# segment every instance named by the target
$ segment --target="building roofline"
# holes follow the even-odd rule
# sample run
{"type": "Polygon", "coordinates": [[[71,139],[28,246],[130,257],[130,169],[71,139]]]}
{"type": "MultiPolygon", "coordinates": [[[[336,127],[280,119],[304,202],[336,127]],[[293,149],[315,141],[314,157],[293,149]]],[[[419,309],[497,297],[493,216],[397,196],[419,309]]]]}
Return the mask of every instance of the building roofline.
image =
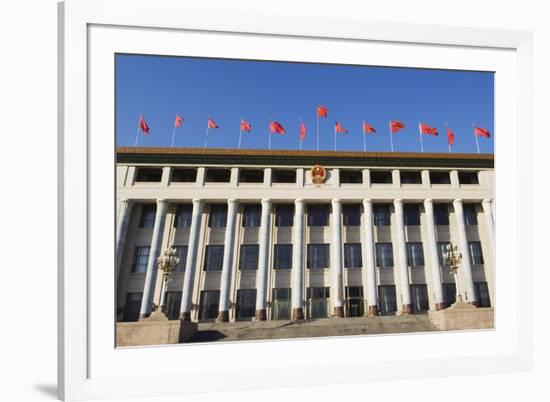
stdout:
{"type": "Polygon", "coordinates": [[[117,163],[140,164],[190,164],[259,165],[281,165],[298,166],[319,164],[330,166],[364,166],[441,167],[488,168],[494,168],[494,154],[438,153],[370,152],[338,151],[288,150],[244,149],[210,148],[137,147],[118,147],[116,151],[117,155],[117,163]]]}

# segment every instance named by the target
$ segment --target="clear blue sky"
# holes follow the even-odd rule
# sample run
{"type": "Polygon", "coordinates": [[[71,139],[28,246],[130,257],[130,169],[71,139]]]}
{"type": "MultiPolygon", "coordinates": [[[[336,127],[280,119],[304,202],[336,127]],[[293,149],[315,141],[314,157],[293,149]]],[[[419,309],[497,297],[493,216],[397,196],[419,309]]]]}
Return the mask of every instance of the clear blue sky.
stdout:
{"type": "Polygon", "coordinates": [[[177,129],[175,145],[179,147],[204,147],[207,119],[210,114],[221,128],[209,131],[208,147],[237,148],[240,116],[252,123],[252,132],[242,135],[242,148],[268,148],[268,118],[281,123],[287,131],[286,135],[272,134],[272,149],[299,149],[299,122],[301,117],[309,130],[302,149],[316,149],[316,106],[320,104],[329,107],[328,119],[320,119],[320,149],[334,150],[334,124],[336,120],[350,131],[346,134],[338,134],[338,150],[363,150],[361,123],[364,119],[377,129],[377,133],[366,137],[368,151],[390,151],[388,120],[393,119],[403,121],[406,127],[394,135],[394,151],[420,152],[418,125],[420,121],[438,127],[439,137],[424,135],[424,152],[447,152],[446,121],[456,135],[453,152],[477,153],[472,123],[491,130],[492,138],[479,138],[481,153],[492,153],[494,134],[494,73],[420,69],[275,62],[131,55],[116,55],[116,137],[118,146],[130,146],[134,144],[139,119],[141,112],[150,128],[150,136],[140,135],[138,146],[170,146],[175,115],[180,114],[186,119],[182,128],[177,129]]]}

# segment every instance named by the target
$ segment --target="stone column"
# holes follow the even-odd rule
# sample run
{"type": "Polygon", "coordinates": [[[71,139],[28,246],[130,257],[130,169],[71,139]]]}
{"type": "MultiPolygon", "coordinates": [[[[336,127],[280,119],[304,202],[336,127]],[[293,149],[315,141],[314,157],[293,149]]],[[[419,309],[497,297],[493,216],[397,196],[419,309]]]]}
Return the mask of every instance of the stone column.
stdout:
{"type": "Polygon", "coordinates": [[[131,209],[132,209],[132,203],[127,199],[121,199],[117,218],[116,237],[116,265],[115,269],[116,275],[115,277],[118,281],[118,276],[124,252],[124,246],[125,244],[131,209]]]}
{"type": "Polygon", "coordinates": [[[258,268],[256,282],[257,293],[255,318],[262,321],[267,319],[266,309],[267,291],[267,281],[269,266],[270,237],[271,229],[270,221],[271,213],[271,199],[263,199],[261,202],[262,206],[260,231],[259,235],[259,251],[258,268]]]}
{"type": "Polygon", "coordinates": [[[368,303],[368,307],[364,315],[367,316],[379,316],[377,294],[377,287],[375,265],[374,238],[373,233],[373,222],[372,201],[368,199],[363,200],[365,232],[365,242],[366,260],[363,265],[366,267],[366,273],[362,275],[364,292],[366,292],[366,298],[368,303]]]}
{"type": "Polygon", "coordinates": [[[235,225],[237,209],[237,201],[234,199],[228,199],[227,225],[225,230],[223,262],[220,285],[220,294],[219,309],[217,321],[221,322],[225,322],[229,321],[229,298],[232,266],[233,264],[233,254],[235,231],[235,225]]]}
{"type": "Polygon", "coordinates": [[[403,302],[402,310],[403,314],[408,314],[412,313],[411,293],[410,288],[406,252],[404,219],[403,208],[403,203],[401,199],[394,200],[394,205],[396,216],[396,241],[397,260],[400,282],[401,282],[402,304],[403,302]]]}
{"type": "Polygon", "coordinates": [[[293,242],[292,284],[291,294],[292,314],[292,320],[304,320],[303,299],[303,272],[304,268],[303,263],[304,236],[303,232],[304,214],[304,199],[297,199],[295,202],[295,206],[293,242]]]}
{"type": "Polygon", "coordinates": [[[159,199],[157,202],[156,212],[152,238],[147,266],[142,300],[139,319],[143,319],[149,316],[152,309],[154,290],[157,278],[157,259],[159,255],[162,241],[162,236],[166,215],[166,211],[168,204],[167,200],[159,199]]]}
{"type": "Polygon", "coordinates": [[[193,208],[191,224],[190,228],[188,246],[185,269],[180,310],[180,318],[184,321],[191,321],[191,314],[193,287],[197,261],[197,257],[201,224],[203,205],[203,201],[199,199],[193,199],[193,208]]]}
{"type": "Polygon", "coordinates": [[[340,199],[332,199],[332,221],[331,225],[332,235],[331,248],[332,248],[330,256],[331,266],[332,281],[331,298],[333,302],[333,315],[336,317],[344,317],[344,307],[343,302],[344,298],[343,291],[343,272],[342,249],[342,223],[341,219],[342,207],[340,199]]]}
{"type": "Polygon", "coordinates": [[[495,245],[494,242],[494,221],[492,207],[492,202],[490,199],[486,199],[482,201],[482,205],[486,222],[487,231],[488,233],[492,249],[494,250],[495,245]]]}
{"type": "Polygon", "coordinates": [[[460,199],[453,200],[453,205],[457,223],[459,242],[458,248],[463,257],[461,266],[458,270],[462,269],[465,282],[466,295],[466,299],[470,304],[477,305],[476,300],[473,281],[470,257],[467,240],[466,229],[464,219],[462,200],[460,199]]]}
{"type": "Polygon", "coordinates": [[[433,290],[435,298],[435,310],[443,310],[445,307],[439,262],[436,231],[433,208],[433,203],[431,199],[425,199],[424,204],[426,216],[427,232],[427,243],[428,259],[429,259],[432,273],[433,290]]]}

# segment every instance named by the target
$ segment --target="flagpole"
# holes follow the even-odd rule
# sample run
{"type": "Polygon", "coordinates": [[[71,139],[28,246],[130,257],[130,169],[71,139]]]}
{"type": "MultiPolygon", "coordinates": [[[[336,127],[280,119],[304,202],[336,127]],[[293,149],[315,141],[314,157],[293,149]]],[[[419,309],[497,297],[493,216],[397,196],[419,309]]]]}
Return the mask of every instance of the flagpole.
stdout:
{"type": "Polygon", "coordinates": [[[391,119],[389,122],[390,141],[391,147],[391,152],[395,151],[394,150],[393,145],[393,139],[391,127],[391,119]]]}
{"type": "Polygon", "coordinates": [[[139,136],[141,126],[141,122],[143,118],[143,116],[144,115],[140,114],[140,119],[138,123],[138,126],[135,141],[134,147],[137,147],[139,136]]]}
{"type": "Polygon", "coordinates": [[[317,141],[317,149],[319,152],[319,117],[318,110],[316,110],[316,119],[317,123],[316,127],[317,141]]]}
{"type": "Polygon", "coordinates": [[[175,125],[174,125],[172,137],[171,147],[174,147],[175,135],[176,129],[175,125]]]}
{"type": "Polygon", "coordinates": [[[302,117],[301,119],[300,117],[300,125],[299,142],[299,150],[302,150],[302,144],[303,140],[301,134],[302,127],[303,121],[302,117]]]}
{"type": "Polygon", "coordinates": [[[365,137],[366,137],[365,133],[364,124],[364,119],[362,122],[363,144],[363,151],[366,152],[366,141],[365,137]]]}
{"type": "Polygon", "coordinates": [[[271,122],[271,118],[269,118],[268,131],[268,149],[271,150],[271,128],[270,126],[271,122]]]}
{"type": "Polygon", "coordinates": [[[337,139],[335,138],[337,138],[336,135],[336,126],[335,124],[334,131],[334,150],[336,151],[337,148],[336,143],[337,139]]]}
{"type": "Polygon", "coordinates": [[[209,131],[209,121],[211,117],[209,116],[207,123],[206,133],[205,142],[204,148],[207,148],[207,143],[209,131]]]}
{"type": "Polygon", "coordinates": [[[418,125],[419,123],[419,133],[420,139],[421,151],[423,154],[424,150],[423,147],[423,143],[421,127],[421,123],[419,121],[418,125]]]}
{"type": "Polygon", "coordinates": [[[239,126],[239,149],[241,149],[242,132],[242,127],[241,127],[243,119],[243,118],[241,115],[239,126]]]}
{"type": "Polygon", "coordinates": [[[475,132],[475,124],[473,124],[473,132],[476,142],[477,152],[479,155],[480,151],[478,139],[478,137],[475,132]]]}
{"type": "MultiPolygon", "coordinates": [[[[448,152],[451,153],[452,151],[450,142],[449,141],[449,137],[448,140],[448,152]]],[[[447,134],[447,138],[449,135],[448,130],[448,126],[446,121],[445,123],[446,130],[447,134]]]]}

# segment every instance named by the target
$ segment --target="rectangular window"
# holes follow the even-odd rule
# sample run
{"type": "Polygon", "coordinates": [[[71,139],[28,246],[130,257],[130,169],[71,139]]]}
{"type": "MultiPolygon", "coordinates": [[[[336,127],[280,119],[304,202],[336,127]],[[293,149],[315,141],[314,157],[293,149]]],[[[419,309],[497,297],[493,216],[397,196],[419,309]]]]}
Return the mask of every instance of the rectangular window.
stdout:
{"type": "Polygon", "coordinates": [[[231,171],[230,169],[226,169],[206,168],[205,182],[224,183],[230,183],[231,171]]]}
{"type": "Polygon", "coordinates": [[[371,184],[392,184],[392,171],[372,170],[370,172],[370,178],[371,184]]]}
{"type": "Polygon", "coordinates": [[[343,222],[344,226],[360,226],[361,220],[361,208],[359,204],[355,205],[345,204],[342,209],[343,215],[343,222]]]}
{"type": "Polygon", "coordinates": [[[344,246],[344,268],[361,268],[362,266],[361,243],[345,243],[344,246]]]}
{"type": "Polygon", "coordinates": [[[207,245],[205,252],[204,271],[222,271],[223,261],[224,245],[207,245]]]}
{"type": "Polygon", "coordinates": [[[389,267],[393,267],[394,264],[393,259],[393,252],[392,243],[375,243],[376,259],[376,266],[382,268],[389,267]]]}
{"type": "Polygon", "coordinates": [[[273,320],[291,320],[291,288],[274,288],[272,292],[272,299],[271,314],[273,320]]]}
{"type": "Polygon", "coordinates": [[[461,171],[463,172],[458,172],[459,185],[460,184],[476,185],[479,184],[478,174],[477,172],[461,171]]]}
{"type": "Polygon", "coordinates": [[[290,270],[292,267],[292,244],[275,244],[274,249],[274,269],[290,270]]]}
{"type": "Polygon", "coordinates": [[[171,181],[176,183],[181,182],[185,182],[192,183],[196,182],[197,170],[193,168],[172,168],[171,181]]]}
{"type": "Polygon", "coordinates": [[[487,282],[474,282],[474,289],[478,308],[479,307],[491,307],[490,299],[489,294],[487,282]]]}
{"type": "Polygon", "coordinates": [[[469,226],[476,225],[478,224],[477,219],[477,214],[476,209],[474,204],[463,204],[463,209],[465,225],[469,226]]]}
{"type": "Polygon", "coordinates": [[[483,255],[481,245],[482,244],[478,241],[469,241],[468,243],[468,247],[470,256],[470,260],[472,265],[483,265],[484,263],[483,255]]]}
{"type": "Polygon", "coordinates": [[[239,172],[239,183],[263,183],[264,179],[264,173],[263,169],[240,169],[239,172]]]}
{"type": "Polygon", "coordinates": [[[419,205],[417,204],[405,204],[403,208],[404,210],[404,223],[405,225],[414,226],[420,225],[420,220],[419,205]]]}
{"type": "Polygon", "coordinates": [[[430,179],[430,183],[433,185],[434,184],[438,185],[443,184],[450,184],[450,176],[448,171],[430,171],[429,174],[430,179]]]}
{"type": "Polygon", "coordinates": [[[181,305],[182,293],[181,291],[167,291],[165,297],[165,314],[169,320],[175,320],[179,318],[181,305]]]}
{"type": "Polygon", "coordinates": [[[435,225],[443,225],[448,226],[449,224],[449,220],[448,205],[446,204],[434,204],[433,208],[434,212],[434,215],[435,225]]]}
{"type": "Polygon", "coordinates": [[[408,266],[413,267],[420,267],[424,266],[424,259],[422,243],[420,242],[407,242],[406,246],[407,256],[407,262],[408,266]]]}
{"type": "Polygon", "coordinates": [[[443,301],[445,305],[445,307],[448,307],[455,303],[456,299],[456,287],[455,283],[444,283],[442,284],[443,288],[443,301]]]}
{"type": "Polygon", "coordinates": [[[447,250],[447,246],[451,243],[447,242],[437,242],[437,247],[439,263],[441,267],[445,267],[445,265],[444,256],[447,250]]]}
{"type": "Polygon", "coordinates": [[[421,173],[420,171],[400,171],[400,178],[401,184],[422,184],[422,180],[421,173]]]}
{"type": "Polygon", "coordinates": [[[414,313],[424,312],[429,310],[429,304],[427,286],[426,284],[417,284],[415,285],[411,285],[411,293],[413,308],[414,313]]]}
{"type": "Polygon", "coordinates": [[[153,228],[155,220],[156,210],[156,205],[152,204],[144,204],[146,205],[142,205],[139,226],[141,228],[153,228]]]}
{"type": "Polygon", "coordinates": [[[397,310],[396,289],[394,285],[386,285],[382,286],[378,286],[378,290],[379,298],[378,296],[379,307],[379,311],[380,315],[393,315],[397,310]]]}
{"type": "Polygon", "coordinates": [[[285,170],[276,169],[272,170],[272,183],[284,183],[295,184],[296,182],[296,170],[285,170]]]}
{"type": "Polygon", "coordinates": [[[329,244],[307,244],[307,269],[323,269],[329,267],[329,244]]]}
{"type": "Polygon", "coordinates": [[[212,291],[202,291],[200,295],[199,310],[198,319],[201,321],[209,321],[213,320],[217,317],[219,306],[220,290],[214,290],[212,291]]]}
{"type": "Polygon", "coordinates": [[[174,228],[187,228],[191,226],[193,206],[190,204],[183,204],[177,206],[176,215],[174,221],[174,228]]]}
{"type": "Polygon", "coordinates": [[[149,260],[150,246],[141,246],[139,247],[135,247],[134,255],[131,270],[131,272],[138,273],[145,273],[147,269],[148,260],[149,260]]]}
{"type": "Polygon", "coordinates": [[[321,318],[325,318],[329,317],[329,307],[330,289],[327,287],[311,287],[307,289],[307,315],[310,319],[321,318]]]}
{"type": "Polygon", "coordinates": [[[345,298],[346,313],[346,317],[362,317],[364,314],[363,291],[362,286],[349,286],[345,288],[346,300],[345,298]]]}
{"type": "Polygon", "coordinates": [[[308,211],[308,216],[307,218],[308,222],[308,226],[328,226],[329,214],[329,205],[308,205],[307,209],[308,211]]]}
{"type": "Polygon", "coordinates": [[[162,168],[149,168],[144,167],[140,168],[137,168],[137,172],[135,182],[161,182],[162,176],[162,168]]]}
{"type": "Polygon", "coordinates": [[[259,245],[255,244],[249,245],[241,245],[240,248],[239,269],[244,271],[247,270],[258,270],[258,265],[259,245]]]}
{"type": "Polygon", "coordinates": [[[243,209],[243,213],[242,226],[245,227],[260,227],[261,221],[261,206],[257,204],[250,205],[245,205],[243,209]]]}
{"type": "Polygon", "coordinates": [[[226,227],[227,223],[227,205],[223,204],[216,204],[210,206],[209,227],[213,228],[217,228],[226,227]]]}
{"type": "Polygon", "coordinates": [[[127,322],[132,321],[138,321],[141,307],[141,303],[143,294],[142,292],[130,292],[132,293],[127,293],[126,298],[123,315],[123,321],[127,322]]]}
{"type": "Polygon", "coordinates": [[[376,226],[390,226],[391,222],[390,208],[388,204],[374,204],[373,208],[374,224],[376,226]]]}
{"type": "Polygon", "coordinates": [[[184,272],[185,270],[188,247],[187,245],[183,246],[175,246],[176,254],[179,259],[179,263],[178,264],[175,272],[184,272]]]}
{"type": "Polygon", "coordinates": [[[277,204],[275,207],[275,226],[280,227],[289,227],[293,226],[294,210],[294,205],[290,204],[277,204]]]}
{"type": "Polygon", "coordinates": [[[237,291],[236,316],[237,319],[247,319],[251,318],[255,316],[256,296],[256,289],[241,289],[237,291]]]}
{"type": "Polygon", "coordinates": [[[340,183],[345,184],[359,184],[363,183],[363,176],[362,171],[358,170],[351,170],[343,169],[345,170],[340,170],[340,183]]]}

